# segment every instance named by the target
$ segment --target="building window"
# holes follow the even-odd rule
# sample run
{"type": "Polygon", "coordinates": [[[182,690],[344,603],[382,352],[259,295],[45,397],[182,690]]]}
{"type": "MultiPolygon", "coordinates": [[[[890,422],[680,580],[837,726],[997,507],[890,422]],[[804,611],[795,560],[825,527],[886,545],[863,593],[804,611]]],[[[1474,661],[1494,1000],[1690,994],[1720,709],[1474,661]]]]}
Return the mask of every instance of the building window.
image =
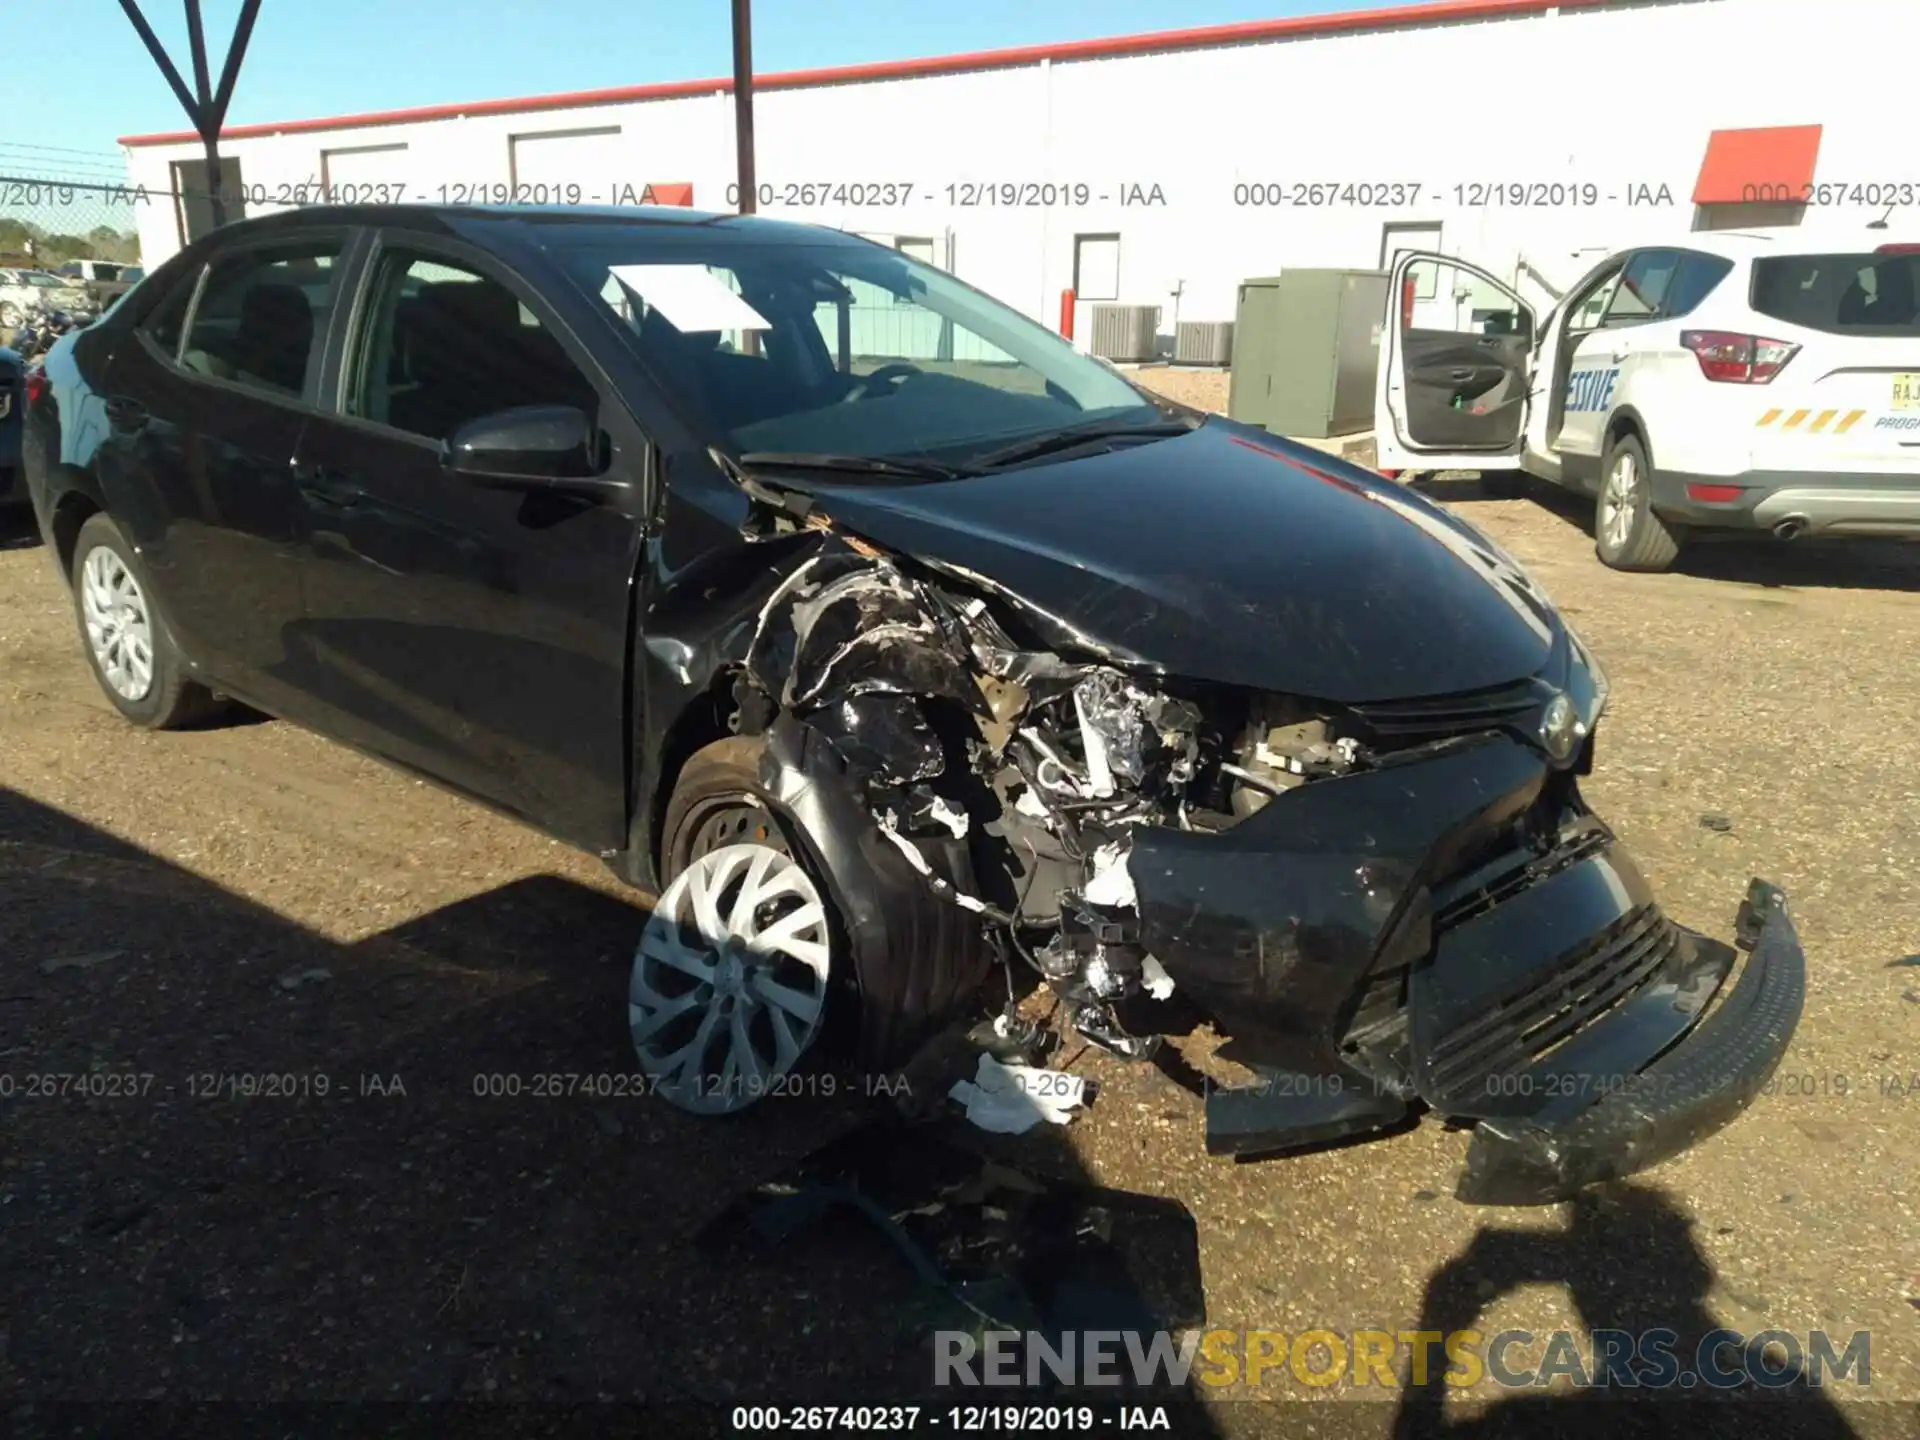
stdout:
{"type": "Polygon", "coordinates": [[[1744,230],[1763,227],[1799,226],[1807,208],[1802,204],[1786,202],[1734,202],[1696,205],[1692,230],[1697,231],[1744,230]]]}
{"type": "Polygon", "coordinates": [[[405,189],[405,169],[408,157],[408,145],[400,144],[354,147],[323,151],[321,157],[322,200],[340,203],[391,203],[409,198],[405,189]]]}
{"type": "Polygon", "coordinates": [[[1075,236],[1073,287],[1075,298],[1082,301],[1117,301],[1119,297],[1120,238],[1118,234],[1089,234],[1075,236]]]}
{"type": "Polygon", "coordinates": [[[1398,254],[1409,251],[1422,252],[1439,252],[1441,248],[1442,227],[1438,224],[1418,223],[1388,223],[1383,225],[1378,267],[1382,271],[1390,270],[1398,254]]]}
{"type": "Polygon", "coordinates": [[[617,126],[511,135],[509,139],[509,177],[516,202],[578,204],[589,194],[604,190],[614,177],[622,130],[617,126]]]}
{"type": "MultiPolygon", "coordinates": [[[[891,247],[916,261],[929,266],[937,266],[937,243],[933,238],[923,237],[895,236],[891,247]]],[[[894,296],[894,304],[911,304],[916,303],[910,295],[894,296]]]]}

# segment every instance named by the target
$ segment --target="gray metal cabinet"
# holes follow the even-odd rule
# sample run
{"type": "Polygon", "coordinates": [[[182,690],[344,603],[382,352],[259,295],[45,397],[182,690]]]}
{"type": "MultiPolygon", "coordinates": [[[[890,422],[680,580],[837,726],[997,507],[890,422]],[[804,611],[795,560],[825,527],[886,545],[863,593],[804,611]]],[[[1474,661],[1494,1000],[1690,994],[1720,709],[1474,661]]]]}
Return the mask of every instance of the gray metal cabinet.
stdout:
{"type": "Polygon", "coordinates": [[[1228,415],[1279,435],[1320,438],[1367,429],[1372,425],[1375,383],[1389,279],[1387,272],[1321,269],[1297,269],[1243,281],[1238,290],[1228,415]]]}

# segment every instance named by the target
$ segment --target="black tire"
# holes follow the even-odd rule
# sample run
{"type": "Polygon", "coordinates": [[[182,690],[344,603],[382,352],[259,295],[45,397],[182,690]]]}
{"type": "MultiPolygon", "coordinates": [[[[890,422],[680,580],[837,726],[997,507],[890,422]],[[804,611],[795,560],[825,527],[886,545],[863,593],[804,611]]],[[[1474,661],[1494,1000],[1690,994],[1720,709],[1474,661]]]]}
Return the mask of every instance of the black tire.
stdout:
{"type": "Polygon", "coordinates": [[[1594,523],[1595,548],[1598,558],[1611,568],[1633,572],[1661,572],[1670,569],[1680,553],[1680,538],[1655,514],[1651,506],[1653,473],[1645,444],[1636,434],[1624,433],[1616,437],[1603,454],[1594,523]]]}
{"type": "Polygon", "coordinates": [[[770,807],[756,820],[750,810],[766,803],[759,777],[763,742],[756,737],[731,736],[708,745],[689,758],[680,773],[663,820],[659,878],[663,890],[701,853],[719,843],[763,843],[793,853],[779,822],[770,807]]]}
{"type": "Polygon", "coordinates": [[[1491,499],[1525,499],[1529,491],[1528,478],[1523,471],[1515,470],[1502,470],[1489,472],[1480,472],[1478,479],[1481,491],[1491,499]]]}
{"type": "Polygon", "coordinates": [[[816,883],[825,901],[835,963],[829,975],[826,1030],[805,1063],[811,1066],[852,1049],[859,1036],[859,994],[843,919],[836,911],[831,890],[804,845],[796,843],[790,826],[771,806],[760,778],[765,742],[761,737],[730,736],[703,747],[687,760],[679,775],[663,819],[658,878],[661,893],[700,855],[727,843],[765,844],[793,857],[816,883]]]}
{"type": "Polygon", "coordinates": [[[107,514],[95,514],[84,523],[77,537],[70,576],[76,621],[86,659],[104,694],[124,718],[143,728],[165,731],[207,720],[223,707],[207,688],[188,678],[185,662],[166,627],[151,579],[131,545],[107,514]],[[100,551],[108,551],[136,584],[146,617],[150,654],[150,680],[143,692],[131,698],[115,687],[104,670],[88,632],[85,578],[89,557],[100,551]]]}

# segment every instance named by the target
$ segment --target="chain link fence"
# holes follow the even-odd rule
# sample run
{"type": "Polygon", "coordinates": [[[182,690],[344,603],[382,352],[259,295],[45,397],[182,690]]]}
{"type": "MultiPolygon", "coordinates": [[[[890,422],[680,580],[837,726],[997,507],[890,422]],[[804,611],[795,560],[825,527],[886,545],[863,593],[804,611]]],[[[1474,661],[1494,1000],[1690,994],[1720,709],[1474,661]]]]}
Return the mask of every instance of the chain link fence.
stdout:
{"type": "Polygon", "coordinates": [[[172,211],[190,196],[53,176],[0,173],[0,267],[50,270],[73,260],[94,259],[132,265],[140,262],[139,232],[144,208],[158,205],[172,211]]]}

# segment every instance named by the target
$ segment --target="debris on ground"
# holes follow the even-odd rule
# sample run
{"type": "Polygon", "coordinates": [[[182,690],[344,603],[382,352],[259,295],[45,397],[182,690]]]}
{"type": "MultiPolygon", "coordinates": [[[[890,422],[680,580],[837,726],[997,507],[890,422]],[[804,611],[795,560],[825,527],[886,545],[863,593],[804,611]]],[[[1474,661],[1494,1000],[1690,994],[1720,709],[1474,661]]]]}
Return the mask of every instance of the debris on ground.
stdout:
{"type": "Polygon", "coordinates": [[[322,967],[315,967],[282,975],[277,982],[281,989],[289,992],[297,990],[308,984],[324,982],[332,979],[332,971],[322,967]]]}
{"type": "Polygon", "coordinates": [[[822,1284],[829,1246],[845,1261],[865,1236],[825,1223],[832,1211],[850,1212],[868,1222],[898,1255],[913,1278],[920,1303],[875,1305],[902,1345],[924,1340],[934,1332],[1005,1330],[1055,1338],[1095,1328],[1150,1342],[1154,1335],[1200,1326],[1206,1317],[1198,1260],[1197,1223],[1184,1205],[1169,1199],[1039,1176],[976,1151],[951,1121],[912,1123],[894,1119],[863,1124],[746,1195],[704,1228],[698,1242],[708,1250],[755,1236],[775,1263],[804,1268],[811,1291],[822,1284]]]}
{"type": "Polygon", "coordinates": [[[981,1053],[973,1081],[957,1081],[948,1094],[964,1106],[967,1119],[980,1128],[994,1133],[1021,1134],[1043,1121],[1061,1125],[1071,1122],[1073,1112],[1086,1102],[1088,1085],[1084,1078],[1057,1071],[1016,1064],[1004,1064],[987,1053],[981,1053]]]}
{"type": "Polygon", "coordinates": [[[1734,828],[1732,819],[1728,815],[1712,812],[1699,816],[1699,825],[1703,828],[1718,833],[1730,833],[1734,828]]]}
{"type": "Polygon", "coordinates": [[[41,974],[52,974],[68,970],[87,970],[125,956],[128,952],[123,949],[108,949],[74,956],[60,957],[47,960],[40,964],[41,974]]]}

